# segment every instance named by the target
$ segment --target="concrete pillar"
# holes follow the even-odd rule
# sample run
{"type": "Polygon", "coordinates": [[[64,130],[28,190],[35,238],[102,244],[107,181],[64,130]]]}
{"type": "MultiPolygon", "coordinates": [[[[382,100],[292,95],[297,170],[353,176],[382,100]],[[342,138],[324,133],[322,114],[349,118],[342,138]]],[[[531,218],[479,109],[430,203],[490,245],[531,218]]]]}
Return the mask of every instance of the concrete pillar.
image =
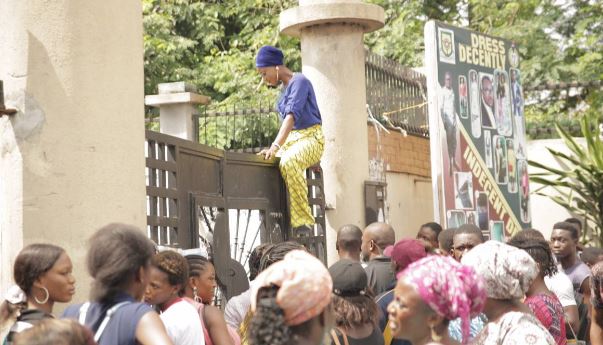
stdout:
{"type": "Polygon", "coordinates": [[[2,261],[0,291],[4,292],[12,276],[12,261],[22,245],[37,242],[47,242],[63,246],[72,258],[77,284],[76,301],[88,298],[89,279],[85,266],[87,240],[96,229],[110,222],[126,222],[144,229],[146,224],[145,197],[143,42],[142,31],[142,10],[140,1],[106,0],[102,1],[61,0],[49,1],[24,0],[2,0],[0,4],[2,27],[0,31],[0,80],[4,80],[4,89],[7,107],[19,109],[16,115],[0,117],[0,232],[2,261]]]}
{"type": "Polygon", "coordinates": [[[209,97],[197,94],[195,86],[182,82],[175,82],[173,83],[163,83],[158,85],[159,95],[149,95],[145,97],[145,103],[146,105],[160,108],[160,132],[180,138],[197,142],[199,138],[195,138],[195,121],[193,121],[193,115],[198,115],[198,104],[208,104],[210,100],[209,97]]]}
{"type": "Polygon", "coordinates": [[[300,37],[302,57],[303,72],[312,82],[317,95],[317,101],[321,111],[326,142],[324,155],[321,162],[324,173],[325,194],[327,207],[327,250],[329,264],[338,259],[334,244],[336,231],[340,226],[350,223],[363,227],[365,211],[364,198],[364,181],[369,179],[366,99],[363,34],[381,28],[384,22],[384,12],[381,7],[356,0],[300,0],[298,7],[284,11],[280,16],[280,29],[283,34],[300,37]]]}

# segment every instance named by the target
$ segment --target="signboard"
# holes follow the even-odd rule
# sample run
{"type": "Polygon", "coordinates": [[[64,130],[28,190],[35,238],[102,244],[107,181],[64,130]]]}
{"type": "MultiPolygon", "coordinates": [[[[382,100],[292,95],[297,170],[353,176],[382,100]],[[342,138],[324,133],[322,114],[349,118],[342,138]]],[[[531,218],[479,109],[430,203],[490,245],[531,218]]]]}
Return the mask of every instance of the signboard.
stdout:
{"type": "Polygon", "coordinates": [[[503,240],[520,230],[530,226],[529,187],[522,85],[522,76],[519,67],[519,54],[516,46],[510,41],[437,22],[431,20],[425,26],[426,66],[428,91],[431,156],[435,214],[446,228],[456,227],[468,223],[475,224],[492,239],[503,240]]]}

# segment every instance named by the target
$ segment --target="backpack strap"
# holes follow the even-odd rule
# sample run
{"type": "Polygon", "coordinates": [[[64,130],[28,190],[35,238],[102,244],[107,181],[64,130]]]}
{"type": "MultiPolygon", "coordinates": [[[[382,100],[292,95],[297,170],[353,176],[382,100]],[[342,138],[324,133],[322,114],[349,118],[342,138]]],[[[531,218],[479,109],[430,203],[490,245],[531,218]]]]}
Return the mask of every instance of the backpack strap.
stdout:
{"type": "Polygon", "coordinates": [[[30,323],[25,321],[17,321],[13,326],[10,330],[12,332],[19,333],[23,331],[33,327],[34,326],[30,323]]]}
{"type": "MultiPolygon", "coordinates": [[[[121,307],[131,303],[130,301],[125,301],[116,304],[109,308],[105,314],[105,316],[96,332],[94,332],[94,341],[98,343],[98,342],[109,322],[111,318],[117,311],[121,307]]],[[[85,322],[88,310],[90,306],[90,302],[87,302],[82,305],[80,309],[79,322],[80,324],[85,325],[85,322]]]]}
{"type": "Polygon", "coordinates": [[[387,322],[386,326],[383,332],[384,342],[385,345],[389,345],[392,343],[393,339],[392,331],[391,328],[389,324],[389,322],[387,322]]]}
{"type": "Polygon", "coordinates": [[[331,337],[335,345],[341,345],[340,340],[339,342],[338,336],[334,328],[330,331],[331,337]]]}
{"type": "Polygon", "coordinates": [[[339,331],[340,332],[342,336],[344,341],[344,345],[349,345],[347,335],[342,329],[338,328],[335,328],[331,330],[331,336],[335,344],[336,345],[341,345],[340,340],[339,342],[337,331],[339,331]]]}
{"type": "Polygon", "coordinates": [[[90,304],[90,302],[87,302],[81,305],[79,312],[79,316],[78,321],[81,325],[85,325],[87,314],[90,304]]]}

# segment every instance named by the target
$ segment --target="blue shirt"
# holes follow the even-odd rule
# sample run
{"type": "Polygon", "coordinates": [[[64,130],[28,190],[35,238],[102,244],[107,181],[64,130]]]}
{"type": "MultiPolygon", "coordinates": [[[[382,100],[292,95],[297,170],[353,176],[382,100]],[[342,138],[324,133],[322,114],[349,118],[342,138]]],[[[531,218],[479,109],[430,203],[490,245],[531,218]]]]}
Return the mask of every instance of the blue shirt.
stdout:
{"type": "MultiPolygon", "coordinates": [[[[383,333],[388,321],[388,315],[387,308],[389,304],[393,301],[394,297],[394,288],[397,282],[395,281],[389,285],[389,290],[380,295],[376,298],[376,302],[378,307],[379,313],[379,327],[383,333]]],[[[384,344],[387,345],[412,345],[410,341],[402,339],[396,339],[394,338],[390,344],[384,344]]]]}
{"type": "Polygon", "coordinates": [[[287,86],[282,92],[277,103],[277,108],[283,120],[288,114],[292,113],[294,118],[294,130],[299,130],[308,128],[321,123],[321,115],[318,107],[314,90],[310,81],[302,73],[295,73],[287,86]]]}
{"type": "MultiPolygon", "coordinates": [[[[104,318],[107,310],[116,303],[127,301],[131,302],[119,308],[112,317],[106,327],[99,340],[98,345],[134,345],[138,344],[135,334],[139,322],[142,317],[149,312],[153,312],[153,309],[148,305],[137,301],[127,294],[120,294],[111,303],[107,305],[91,302],[87,315],[85,323],[88,328],[95,332],[104,318]]],[[[81,304],[76,304],[68,307],[63,313],[62,318],[79,319],[81,304]]]]}
{"type": "MultiPolygon", "coordinates": [[[[470,340],[472,340],[476,335],[480,333],[487,323],[488,322],[486,316],[482,313],[474,318],[470,319],[470,340]]],[[[451,338],[457,341],[462,343],[462,338],[461,319],[457,318],[449,322],[448,331],[451,338]]]]}

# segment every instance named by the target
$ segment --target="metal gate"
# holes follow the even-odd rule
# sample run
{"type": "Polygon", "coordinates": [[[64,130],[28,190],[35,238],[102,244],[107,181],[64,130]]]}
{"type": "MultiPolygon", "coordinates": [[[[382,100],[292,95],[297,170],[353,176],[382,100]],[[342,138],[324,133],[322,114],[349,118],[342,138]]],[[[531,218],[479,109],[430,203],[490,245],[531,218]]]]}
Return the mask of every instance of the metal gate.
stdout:
{"type": "Polygon", "coordinates": [[[315,236],[302,239],[294,238],[289,232],[289,218],[286,189],[279,172],[276,159],[267,161],[253,154],[230,152],[148,130],[146,136],[147,196],[147,230],[149,237],[159,245],[186,249],[191,248],[206,247],[213,260],[222,293],[227,299],[246,290],[248,286],[246,266],[251,250],[261,243],[275,243],[287,240],[297,240],[307,246],[308,250],[324,261],[326,257],[324,229],[324,199],[322,195],[322,177],[316,167],[309,176],[310,200],[318,222],[315,236]]]}

